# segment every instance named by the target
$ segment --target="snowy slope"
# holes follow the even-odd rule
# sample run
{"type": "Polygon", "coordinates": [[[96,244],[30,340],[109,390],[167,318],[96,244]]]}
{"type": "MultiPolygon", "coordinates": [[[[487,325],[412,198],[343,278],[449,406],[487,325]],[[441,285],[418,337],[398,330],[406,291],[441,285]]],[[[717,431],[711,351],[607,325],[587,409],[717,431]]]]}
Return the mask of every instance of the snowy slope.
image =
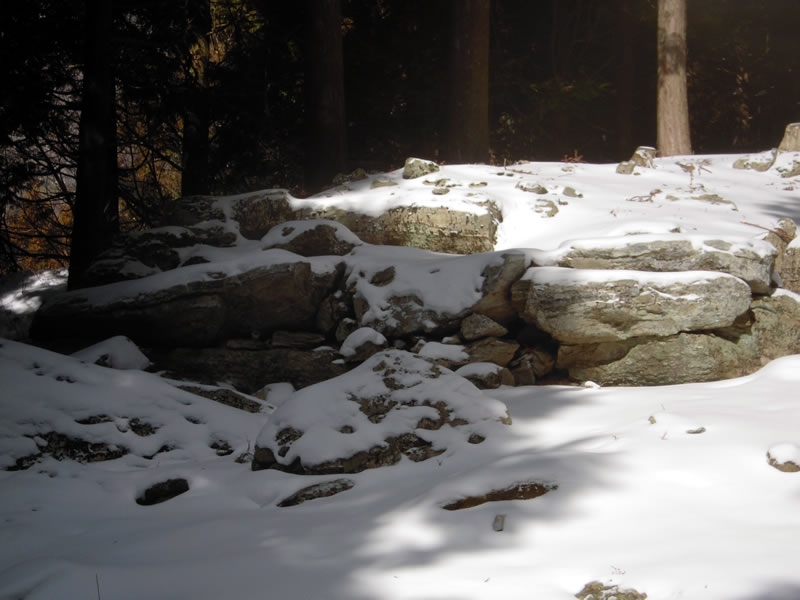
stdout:
{"type": "MultiPolygon", "coordinates": [[[[121,459],[83,464],[44,456],[28,470],[0,471],[0,598],[42,599],[241,598],[408,599],[569,599],[592,580],[638,589],[652,599],[785,600],[800,598],[797,540],[800,533],[800,472],[782,472],[769,465],[767,456],[800,463],[800,356],[779,359],[752,376],[730,381],[659,388],[532,387],[495,389],[489,396],[505,404],[514,422],[479,445],[466,445],[422,463],[408,462],[345,476],[356,485],[337,495],[286,508],[277,504],[307,485],[334,480],[336,476],[297,476],[271,470],[252,472],[246,458],[272,410],[265,403],[258,414],[241,411],[181,390],[142,370],[141,356],[118,340],[71,358],[0,339],[0,459],[6,467],[48,445],[47,433],[57,431],[128,451],[121,459]],[[454,512],[441,508],[451,501],[530,481],[558,487],[535,499],[493,502],[454,512]],[[185,477],[191,490],[162,504],[142,506],[135,501],[150,484],[185,477]],[[117,370],[89,364],[105,352],[117,370]],[[493,530],[496,515],[505,515],[503,532],[493,530]],[[143,422],[155,431],[141,436],[143,422]],[[219,441],[232,452],[219,453],[219,441]]],[[[636,175],[617,175],[613,165],[522,164],[511,167],[445,166],[437,176],[464,183],[445,198],[474,207],[469,191],[490,194],[505,213],[497,248],[530,248],[550,257],[568,240],[616,238],[630,232],[741,236],[745,240],[761,237],[781,216],[800,217],[800,182],[773,169],[763,173],[731,169],[732,155],[663,160],[636,175]],[[545,185],[560,211],[551,219],[534,210],[535,196],[516,187],[520,179],[545,185]],[[691,198],[713,193],[735,205],[691,198]],[[571,186],[584,197],[563,196],[564,186],[571,186]],[[677,163],[696,165],[693,177],[677,163]],[[483,181],[487,187],[470,189],[467,183],[483,181]]],[[[399,180],[398,187],[370,189],[368,182],[308,201],[385,207],[399,201],[423,204],[435,197],[420,180],[403,181],[398,172],[380,176],[399,180]]],[[[36,289],[1,290],[6,314],[36,304],[36,289]]],[[[356,253],[365,264],[386,259],[362,246],[356,253]]],[[[234,268],[242,268],[251,249],[242,247],[234,268]]]]}

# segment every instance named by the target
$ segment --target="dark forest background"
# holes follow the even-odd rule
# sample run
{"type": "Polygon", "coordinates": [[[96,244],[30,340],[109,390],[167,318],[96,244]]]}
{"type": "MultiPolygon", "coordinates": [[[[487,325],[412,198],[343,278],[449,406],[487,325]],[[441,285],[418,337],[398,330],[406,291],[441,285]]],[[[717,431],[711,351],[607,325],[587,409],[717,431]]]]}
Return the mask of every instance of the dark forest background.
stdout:
{"type": "MultiPolygon", "coordinates": [[[[116,211],[111,232],[148,226],[163,205],[182,195],[234,193],[281,186],[300,196],[320,191],[338,172],[396,169],[409,155],[455,163],[476,155],[459,151],[452,143],[453,130],[476,131],[485,126],[458,111],[466,95],[484,94],[488,103],[488,147],[479,148],[478,159],[500,164],[514,160],[613,162],[629,158],[636,145],[656,145],[656,0],[355,0],[284,2],[276,0],[113,0],[61,0],[0,2],[0,273],[67,264],[78,192],[109,175],[105,193],[116,211]],[[488,43],[488,84],[485,90],[463,89],[471,69],[453,69],[453,46],[488,43]],[[97,139],[111,161],[86,182],[77,181],[78,166],[97,139]],[[103,105],[103,89],[110,90],[111,102],[103,105]],[[90,115],[97,129],[85,129],[90,115]]],[[[787,123],[800,120],[800,3],[796,0],[688,0],[689,95],[692,147],[697,154],[764,150],[776,146],[787,123]]]]}

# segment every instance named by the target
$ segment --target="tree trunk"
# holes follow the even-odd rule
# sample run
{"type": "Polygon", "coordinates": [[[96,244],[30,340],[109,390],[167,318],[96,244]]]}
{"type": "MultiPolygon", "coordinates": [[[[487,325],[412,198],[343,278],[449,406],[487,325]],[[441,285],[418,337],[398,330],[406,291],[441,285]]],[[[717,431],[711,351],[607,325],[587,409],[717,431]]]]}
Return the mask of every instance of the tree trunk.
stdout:
{"type": "Polygon", "coordinates": [[[306,63],[305,80],[307,140],[305,174],[306,186],[310,189],[315,189],[331,183],[333,176],[346,170],[346,135],[342,37],[341,0],[306,0],[308,30],[305,57],[306,63]]]}
{"type": "Polygon", "coordinates": [[[633,130],[635,87],[635,48],[634,33],[636,25],[632,13],[631,0],[620,0],[619,29],[617,39],[619,64],[616,77],[617,115],[617,136],[619,160],[627,160],[635,148],[633,130]]]}
{"type": "Polygon", "coordinates": [[[489,160],[489,47],[490,25],[490,0],[450,0],[450,10],[452,31],[450,41],[450,59],[448,77],[448,101],[446,107],[445,123],[444,158],[453,163],[483,163],[489,160]]]}
{"type": "Polygon", "coordinates": [[[74,209],[68,284],[70,288],[79,287],[80,279],[93,259],[111,244],[112,239],[119,229],[116,138],[115,85],[112,67],[112,0],[86,0],[86,29],[85,62],[79,134],[79,153],[76,178],[76,197],[74,209]]]}
{"type": "Polygon", "coordinates": [[[186,78],[187,94],[184,108],[183,125],[181,196],[187,196],[209,193],[209,143],[210,111],[208,93],[207,69],[209,61],[209,37],[212,25],[210,7],[210,0],[195,0],[188,3],[188,34],[190,38],[188,62],[189,66],[186,78]]]}
{"type": "Polygon", "coordinates": [[[687,85],[687,46],[686,39],[687,33],[686,0],[658,0],[658,85],[657,108],[657,147],[661,156],[683,155],[691,154],[687,85]]]}

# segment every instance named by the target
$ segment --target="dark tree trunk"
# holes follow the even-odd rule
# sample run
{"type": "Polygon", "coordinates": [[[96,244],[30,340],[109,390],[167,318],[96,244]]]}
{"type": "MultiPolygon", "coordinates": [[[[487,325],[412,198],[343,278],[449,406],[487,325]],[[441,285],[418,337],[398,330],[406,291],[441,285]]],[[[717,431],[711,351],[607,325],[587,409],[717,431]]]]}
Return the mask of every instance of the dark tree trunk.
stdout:
{"type": "Polygon", "coordinates": [[[112,0],[86,0],[86,31],[85,62],[79,134],[79,153],[76,180],[76,197],[74,209],[68,284],[70,288],[79,287],[81,278],[91,262],[101,252],[108,247],[119,228],[116,139],[115,86],[112,65],[112,0]]]}
{"type": "Polygon", "coordinates": [[[619,159],[627,159],[633,151],[635,147],[633,132],[635,82],[635,52],[634,31],[636,26],[632,14],[631,0],[620,0],[620,6],[618,40],[618,63],[616,88],[617,104],[617,136],[619,159]]]}
{"type": "Polygon", "coordinates": [[[181,196],[187,196],[209,193],[209,145],[210,111],[208,92],[209,37],[212,25],[210,7],[210,0],[195,0],[187,4],[189,8],[187,34],[190,38],[187,75],[186,79],[187,93],[184,107],[183,126],[181,196]]]}
{"type": "Polygon", "coordinates": [[[687,84],[687,33],[686,0],[658,0],[658,82],[657,125],[657,148],[661,156],[667,156],[691,154],[687,84]]]}
{"type": "Polygon", "coordinates": [[[305,76],[306,112],[307,139],[305,173],[306,187],[311,190],[330,184],[333,176],[346,170],[346,128],[342,38],[342,20],[340,0],[306,0],[308,29],[306,41],[305,59],[306,63],[305,76]]]}
{"type": "Polygon", "coordinates": [[[476,163],[487,162],[489,158],[489,46],[490,24],[490,0],[450,0],[450,18],[452,29],[449,47],[450,59],[447,82],[449,100],[446,106],[446,128],[444,144],[444,159],[454,163],[476,163]]]}

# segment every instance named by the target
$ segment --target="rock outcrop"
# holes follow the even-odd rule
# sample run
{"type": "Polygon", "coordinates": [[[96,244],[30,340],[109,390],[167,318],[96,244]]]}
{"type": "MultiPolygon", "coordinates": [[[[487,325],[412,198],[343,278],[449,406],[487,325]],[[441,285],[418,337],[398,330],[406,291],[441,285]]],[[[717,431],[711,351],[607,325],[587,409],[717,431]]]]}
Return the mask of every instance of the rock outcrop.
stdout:
{"type": "Polygon", "coordinates": [[[751,289],[738,278],[720,273],[696,272],[673,274],[646,273],[639,271],[609,271],[568,269],[557,267],[533,267],[512,287],[512,296],[518,304],[522,318],[547,332],[560,342],[567,344],[580,344],[619,341],[630,338],[673,335],[682,332],[708,330],[728,326],[750,306],[751,289]]]}
{"type": "MultiPolygon", "coordinates": [[[[387,348],[411,349],[438,366],[459,369],[478,387],[592,380],[602,385],[658,385],[723,379],[749,374],[773,358],[800,352],[800,301],[800,262],[794,222],[784,218],[761,239],[663,233],[574,241],[554,252],[511,250],[452,257],[420,249],[370,245],[346,227],[343,221],[289,219],[272,228],[271,219],[297,215],[289,195],[278,191],[223,199],[201,198],[176,203],[163,228],[130,237],[139,258],[120,253],[101,257],[90,272],[103,279],[103,269],[121,268],[124,277],[137,276],[142,281],[112,281],[103,286],[56,294],[46,301],[35,317],[30,332],[41,341],[75,337],[91,342],[123,334],[142,346],[154,369],[212,385],[229,384],[248,394],[282,381],[303,389],[342,375],[387,348]]],[[[420,211],[405,208],[398,229],[410,230],[407,219],[420,211]]],[[[394,449],[403,455],[406,442],[397,442],[394,449]]],[[[648,166],[644,153],[636,165],[648,166]]]]}

